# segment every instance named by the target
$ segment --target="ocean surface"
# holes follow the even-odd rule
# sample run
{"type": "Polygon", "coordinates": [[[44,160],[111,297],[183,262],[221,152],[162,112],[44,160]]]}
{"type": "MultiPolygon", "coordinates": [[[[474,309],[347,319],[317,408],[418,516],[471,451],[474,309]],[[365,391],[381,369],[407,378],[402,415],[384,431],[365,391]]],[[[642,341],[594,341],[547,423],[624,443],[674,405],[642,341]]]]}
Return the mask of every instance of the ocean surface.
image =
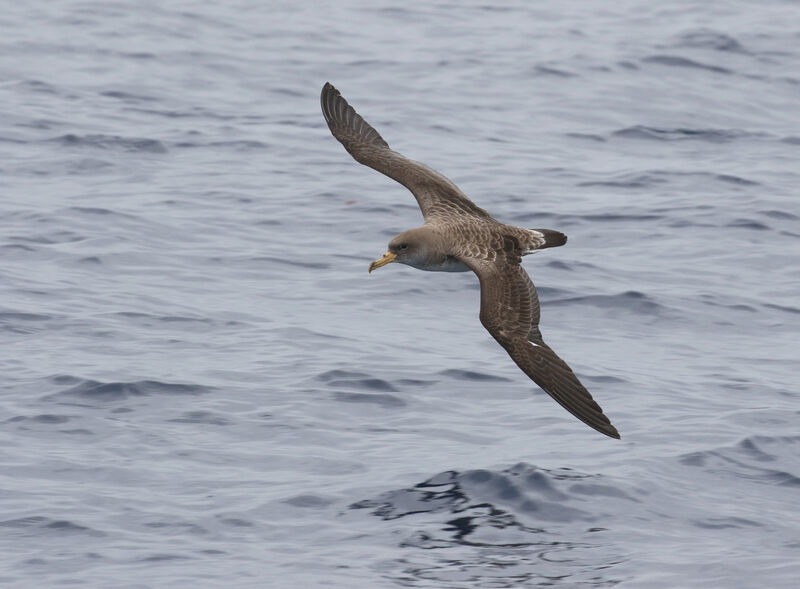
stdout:
{"type": "Polygon", "coordinates": [[[0,19],[0,587],[13,589],[73,586],[100,588],[410,588],[463,589],[536,587],[713,588],[796,588],[800,568],[800,3],[788,0],[562,2],[255,2],[35,0],[5,4],[0,19]],[[415,201],[403,187],[352,160],[329,133],[319,109],[319,91],[331,81],[396,150],[440,170],[503,223],[565,231],[570,243],[526,258],[524,264],[540,289],[544,338],[576,371],[623,435],[620,441],[604,437],[566,413],[521,372],[478,322],[479,289],[474,274],[427,273],[396,265],[366,274],[394,234],[422,223],[415,201]]]}

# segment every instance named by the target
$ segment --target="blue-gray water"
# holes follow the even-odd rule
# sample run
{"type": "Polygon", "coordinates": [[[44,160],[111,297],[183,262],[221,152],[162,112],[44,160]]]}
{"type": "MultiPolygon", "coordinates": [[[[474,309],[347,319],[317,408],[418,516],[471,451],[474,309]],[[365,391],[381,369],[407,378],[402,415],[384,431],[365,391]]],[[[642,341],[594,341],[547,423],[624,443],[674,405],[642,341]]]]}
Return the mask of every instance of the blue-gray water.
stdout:
{"type": "Polygon", "coordinates": [[[515,587],[791,588],[800,576],[800,395],[797,384],[800,275],[800,5],[792,1],[583,2],[437,2],[402,8],[402,3],[128,2],[7,2],[0,16],[0,367],[0,585],[5,588],[78,586],[106,588],[417,587],[456,589],[515,587]],[[575,369],[623,435],[621,442],[605,438],[571,417],[524,376],[478,322],[478,282],[472,274],[435,274],[396,266],[365,272],[393,234],[421,223],[419,211],[407,190],[353,160],[329,134],[319,110],[319,90],[329,79],[397,150],[439,169],[504,223],[561,230],[571,236],[567,246],[527,257],[524,264],[540,288],[544,337],[575,369]]]}

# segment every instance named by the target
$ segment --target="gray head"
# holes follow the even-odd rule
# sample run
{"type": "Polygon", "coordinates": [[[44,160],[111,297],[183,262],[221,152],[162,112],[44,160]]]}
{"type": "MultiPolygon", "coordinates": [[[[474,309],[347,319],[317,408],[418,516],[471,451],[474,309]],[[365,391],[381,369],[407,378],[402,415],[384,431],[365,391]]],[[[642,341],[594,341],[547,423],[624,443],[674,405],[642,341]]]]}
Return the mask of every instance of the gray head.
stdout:
{"type": "Polygon", "coordinates": [[[436,252],[435,241],[435,236],[429,228],[424,226],[403,232],[392,239],[389,243],[388,250],[382,258],[371,263],[369,267],[370,272],[389,263],[396,262],[419,268],[424,268],[436,262],[436,258],[445,256],[436,252]]]}

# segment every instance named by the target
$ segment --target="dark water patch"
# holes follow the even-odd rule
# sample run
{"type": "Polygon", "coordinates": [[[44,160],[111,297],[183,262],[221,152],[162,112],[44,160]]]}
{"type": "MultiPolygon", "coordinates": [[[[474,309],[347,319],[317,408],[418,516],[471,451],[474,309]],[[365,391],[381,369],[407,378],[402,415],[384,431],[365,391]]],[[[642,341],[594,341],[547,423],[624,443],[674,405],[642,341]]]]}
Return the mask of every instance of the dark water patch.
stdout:
{"type": "Polygon", "coordinates": [[[574,138],[578,139],[582,139],[589,140],[597,142],[606,142],[607,139],[599,135],[594,134],[580,133],[576,133],[570,132],[572,133],[565,133],[565,136],[574,138]]]}
{"type": "Polygon", "coordinates": [[[754,521],[736,517],[716,517],[702,520],[697,520],[691,523],[697,527],[705,529],[737,529],[755,527],[763,527],[763,525],[754,521]]]}
{"type": "Polygon", "coordinates": [[[312,348],[317,349],[320,339],[327,340],[345,340],[349,339],[341,335],[320,332],[298,327],[282,327],[268,330],[267,334],[278,336],[283,341],[297,346],[303,348],[312,348]]]}
{"type": "Polygon", "coordinates": [[[601,181],[591,181],[581,182],[576,185],[583,187],[588,187],[599,186],[617,188],[643,188],[665,183],[669,180],[662,177],[649,174],[635,174],[615,180],[601,181]]]}
{"type": "Polygon", "coordinates": [[[49,322],[56,317],[46,315],[33,313],[13,312],[0,312],[0,332],[4,332],[23,335],[41,332],[49,329],[49,322]]]}
{"type": "Polygon", "coordinates": [[[704,294],[699,297],[703,304],[707,305],[740,312],[756,313],[759,310],[755,307],[741,303],[730,303],[726,297],[704,294]]]}
{"type": "Polygon", "coordinates": [[[33,247],[22,244],[6,244],[1,246],[0,245],[0,250],[7,251],[18,251],[33,252],[37,250],[33,247]]]}
{"type": "Polygon", "coordinates": [[[233,140],[231,141],[213,141],[204,143],[202,142],[180,142],[173,145],[177,148],[212,148],[216,150],[249,151],[262,150],[271,146],[259,140],[233,140]]]}
{"type": "Polygon", "coordinates": [[[191,411],[183,413],[180,417],[173,418],[168,420],[169,422],[180,423],[185,423],[223,426],[232,424],[230,420],[210,411],[191,411]]]}
{"type": "Polygon", "coordinates": [[[87,402],[115,402],[137,397],[152,395],[189,395],[193,396],[213,392],[213,388],[200,385],[179,384],[148,380],[129,382],[102,382],[91,380],[83,380],[83,381],[65,390],[47,395],[44,399],[50,401],[64,401],[73,400],[87,402]]]}
{"type": "Polygon", "coordinates": [[[49,231],[46,235],[19,235],[10,237],[15,241],[45,245],[53,245],[65,243],[74,243],[84,241],[88,237],[68,230],[49,231]]]}
{"type": "Polygon", "coordinates": [[[725,225],[726,227],[743,228],[756,230],[760,231],[769,230],[772,228],[771,227],[759,221],[751,219],[738,218],[730,222],[725,225]]]}
{"type": "Polygon", "coordinates": [[[72,206],[64,208],[63,210],[68,213],[79,213],[82,215],[90,215],[104,217],[121,217],[129,219],[140,219],[135,215],[125,213],[102,207],[72,206]]]}
{"type": "Polygon", "coordinates": [[[722,182],[744,186],[756,186],[760,185],[760,183],[737,176],[726,174],[718,174],[713,176],[715,179],[722,182]]]}
{"type": "Polygon", "coordinates": [[[614,136],[633,139],[641,139],[663,141],[686,141],[693,140],[714,143],[727,143],[744,138],[765,137],[764,133],[755,133],[733,129],[718,129],[660,128],[640,125],[633,126],[613,131],[614,136]]]}
{"type": "Polygon", "coordinates": [[[758,213],[771,218],[789,220],[796,220],[800,219],[797,215],[785,211],[775,210],[763,210],[758,213]]]}
{"type": "Polygon", "coordinates": [[[129,328],[134,326],[162,331],[179,329],[184,332],[206,333],[214,327],[226,328],[246,326],[246,323],[232,320],[222,321],[216,321],[207,317],[200,317],[169,315],[160,316],[146,313],[132,312],[105,313],[103,316],[115,319],[119,318],[129,328]]]}
{"type": "Polygon", "coordinates": [[[301,508],[322,508],[332,504],[333,500],[316,495],[302,494],[283,500],[282,503],[301,508]]]}
{"type": "Polygon", "coordinates": [[[577,74],[560,69],[552,67],[542,65],[538,65],[533,68],[533,75],[550,76],[562,78],[569,78],[578,77],[577,74]]]}
{"type": "Polygon", "coordinates": [[[605,375],[588,375],[584,373],[581,377],[583,381],[584,380],[599,384],[621,384],[629,382],[624,379],[618,377],[605,375]]]}
{"type": "Polygon", "coordinates": [[[365,390],[379,392],[397,392],[397,389],[390,383],[382,379],[371,377],[366,377],[362,378],[356,378],[332,380],[327,382],[328,386],[335,388],[354,389],[365,390]]]}
{"type": "Polygon", "coordinates": [[[358,403],[373,404],[388,408],[395,408],[404,407],[408,404],[404,400],[394,395],[382,393],[355,393],[337,392],[333,394],[336,401],[351,403],[358,403]]]}
{"type": "Polygon", "coordinates": [[[219,521],[224,524],[234,527],[244,528],[249,527],[253,527],[255,523],[239,518],[221,518],[219,521]]]}
{"type": "Polygon", "coordinates": [[[781,142],[793,145],[800,145],[800,136],[788,136],[781,139],[781,142]]]}
{"type": "Polygon", "coordinates": [[[297,258],[279,258],[267,256],[260,256],[256,257],[248,258],[248,261],[259,263],[277,264],[294,268],[302,268],[319,270],[320,269],[327,269],[331,268],[331,264],[319,262],[311,262],[298,260],[297,258]]]}
{"type": "Polygon", "coordinates": [[[27,422],[51,425],[56,425],[65,423],[71,420],[72,416],[47,414],[39,414],[41,415],[29,416],[16,416],[5,421],[5,423],[12,423],[27,422]]]}
{"type": "Polygon", "coordinates": [[[749,53],[740,42],[731,36],[711,29],[699,29],[681,34],[676,45],[689,48],[695,48],[710,49],[723,52],[740,53],[744,54],[749,53]]]}
{"type": "Polygon", "coordinates": [[[552,260],[544,264],[548,267],[556,269],[569,271],[573,271],[575,269],[571,265],[566,262],[559,260],[552,260]]]}
{"type": "Polygon", "coordinates": [[[187,556],[183,555],[163,553],[159,553],[146,557],[138,559],[137,562],[150,563],[157,563],[170,561],[187,560],[191,560],[191,558],[187,556]]]}
{"type": "Polygon", "coordinates": [[[631,188],[636,189],[660,185],[678,181],[685,184],[687,180],[693,184],[699,179],[709,179],[727,184],[733,184],[739,186],[759,186],[759,183],[739,176],[724,174],[715,174],[707,172],[685,172],[673,170],[652,170],[642,173],[629,173],[623,174],[609,180],[600,180],[588,181],[577,183],[580,187],[604,186],[614,188],[631,188]]]}
{"type": "Polygon", "coordinates": [[[315,377],[315,378],[324,382],[329,382],[340,379],[352,379],[369,378],[370,375],[360,372],[335,369],[321,373],[315,377]]]}
{"type": "Polygon", "coordinates": [[[106,97],[120,100],[131,103],[148,102],[155,102],[160,99],[150,96],[122,91],[105,91],[100,93],[100,95],[106,97]]]}
{"type": "Polygon", "coordinates": [[[396,380],[397,384],[401,385],[405,387],[417,387],[422,388],[431,386],[436,384],[440,381],[436,380],[412,379],[404,378],[396,380]]]}
{"type": "Polygon", "coordinates": [[[661,220],[665,218],[665,215],[647,214],[632,214],[610,213],[605,213],[601,214],[574,215],[573,218],[594,222],[631,222],[646,221],[661,220]]]}
{"type": "Polygon", "coordinates": [[[725,74],[731,74],[733,70],[719,66],[703,63],[684,57],[672,55],[654,55],[642,59],[643,62],[676,67],[680,67],[697,69],[725,74]]]}
{"type": "Polygon", "coordinates": [[[452,379],[479,382],[508,382],[512,379],[491,374],[466,370],[460,369],[448,369],[438,372],[442,375],[452,379]]]}
{"type": "Polygon", "coordinates": [[[102,265],[102,259],[96,256],[90,256],[88,257],[81,258],[76,261],[80,264],[89,265],[102,265]]]}
{"type": "Polygon", "coordinates": [[[0,528],[6,528],[11,534],[10,530],[18,530],[28,535],[42,536],[47,535],[85,535],[97,537],[102,537],[107,534],[75,523],[67,520],[57,520],[44,516],[30,516],[28,517],[0,521],[0,528]]]}
{"type": "Polygon", "coordinates": [[[35,322],[48,321],[54,318],[53,316],[43,314],[7,311],[5,312],[0,312],[0,322],[35,322]]]}
{"type": "Polygon", "coordinates": [[[0,143],[6,143],[18,145],[27,144],[30,142],[22,139],[3,136],[0,136],[0,143]]]}
{"type": "Polygon", "coordinates": [[[108,161],[95,158],[82,158],[75,160],[71,160],[66,164],[65,173],[69,175],[77,175],[108,170],[110,168],[114,168],[115,164],[108,161]]]}
{"type": "Polygon", "coordinates": [[[765,303],[763,306],[766,308],[768,308],[790,313],[796,314],[800,314],[800,308],[796,307],[785,306],[779,305],[772,303],[765,303]]]}
{"type": "Polygon", "coordinates": [[[212,120],[229,121],[237,118],[233,115],[224,115],[212,112],[202,108],[196,107],[183,110],[177,110],[159,109],[139,107],[129,107],[129,111],[149,115],[153,115],[171,119],[197,118],[203,121],[210,119],[212,120]]]}
{"type": "Polygon", "coordinates": [[[196,524],[181,522],[174,522],[157,521],[153,522],[147,522],[143,525],[148,528],[158,529],[160,534],[169,535],[179,535],[187,534],[200,535],[207,534],[208,530],[196,524]]]}
{"type": "Polygon", "coordinates": [[[68,134],[56,138],[52,140],[66,147],[89,148],[117,151],[153,153],[161,154],[167,152],[166,147],[158,140],[146,138],[125,137],[110,135],[95,134],[83,135],[68,134]]]}
{"type": "Polygon", "coordinates": [[[666,309],[646,294],[636,291],[628,291],[613,295],[593,295],[548,301],[548,305],[552,306],[557,305],[591,305],[599,308],[613,310],[620,310],[649,315],[654,315],[662,312],[666,309]]]}
{"type": "Polygon", "coordinates": [[[738,447],[742,452],[746,454],[751,458],[761,462],[771,462],[776,460],[776,457],[765,452],[757,445],[757,438],[746,438],[739,443],[738,447]]]}
{"type": "Polygon", "coordinates": [[[27,92],[28,91],[38,93],[49,94],[54,95],[63,94],[62,90],[52,84],[38,80],[23,80],[17,83],[17,84],[20,89],[27,92]]]}

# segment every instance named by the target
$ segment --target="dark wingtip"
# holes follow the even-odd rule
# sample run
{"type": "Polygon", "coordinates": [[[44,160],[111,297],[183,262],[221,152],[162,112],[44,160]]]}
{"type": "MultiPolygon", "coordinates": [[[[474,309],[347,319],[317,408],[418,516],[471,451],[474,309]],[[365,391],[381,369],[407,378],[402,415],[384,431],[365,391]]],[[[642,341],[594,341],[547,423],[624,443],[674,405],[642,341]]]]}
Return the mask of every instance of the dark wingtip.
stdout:
{"type": "Polygon", "coordinates": [[[564,245],[568,239],[566,235],[558,231],[547,229],[535,229],[543,234],[545,239],[545,244],[540,247],[545,248],[556,247],[564,245]]]}
{"type": "Polygon", "coordinates": [[[329,82],[326,82],[323,87],[321,92],[320,99],[321,108],[326,121],[330,121],[333,115],[333,111],[335,100],[340,94],[338,90],[329,82]]]}

